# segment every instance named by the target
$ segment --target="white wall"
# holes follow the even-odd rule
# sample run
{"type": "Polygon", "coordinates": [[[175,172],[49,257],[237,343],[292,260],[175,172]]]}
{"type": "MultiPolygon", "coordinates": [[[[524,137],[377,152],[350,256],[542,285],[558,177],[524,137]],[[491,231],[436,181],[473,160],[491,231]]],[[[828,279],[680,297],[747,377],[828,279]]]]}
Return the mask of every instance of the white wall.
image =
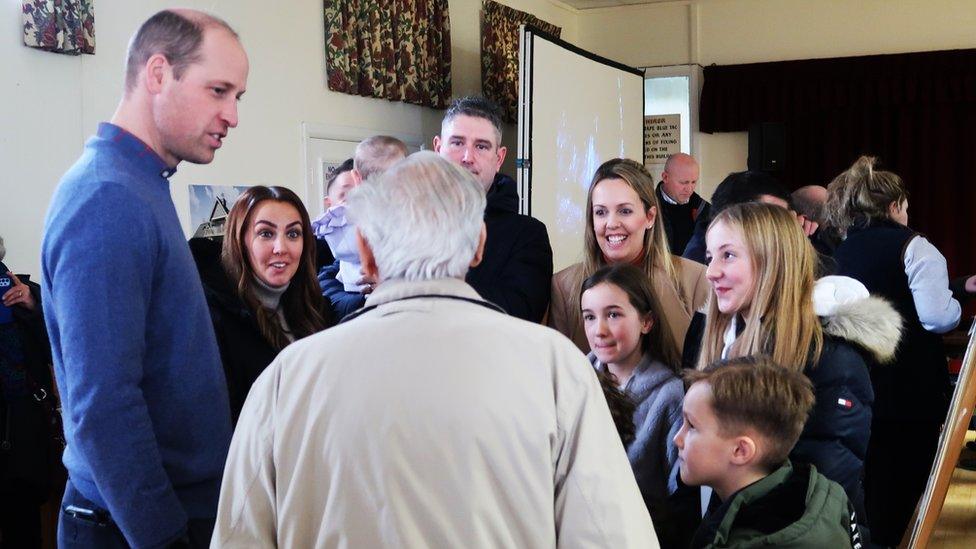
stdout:
{"type": "MultiPolygon", "coordinates": [[[[240,34],[251,61],[247,93],[240,107],[240,126],[232,131],[211,165],[182,164],[172,179],[172,194],[186,231],[190,233],[187,188],[188,184],[283,184],[304,195],[302,122],[369,128],[384,131],[433,136],[439,129],[440,111],[384,100],[328,92],[325,73],[324,22],[321,0],[290,0],[281,3],[262,0],[182,0],[182,6],[208,10],[226,19],[240,34]]],[[[87,137],[93,133],[98,122],[110,118],[117,104],[122,86],[122,64],[128,39],[140,23],[157,10],[173,5],[169,0],[99,0],[95,3],[96,55],[73,57],[32,50],[21,45],[21,0],[0,0],[0,119],[0,235],[6,239],[9,252],[6,262],[13,270],[38,274],[40,244],[44,213],[58,180],[79,154],[87,137]]],[[[480,91],[480,0],[451,0],[452,50],[452,74],[455,95],[480,91]]],[[[577,12],[548,0],[504,0],[506,4],[562,26],[564,39],[576,40],[577,12]]],[[[505,137],[514,145],[514,130],[505,137]]]]}

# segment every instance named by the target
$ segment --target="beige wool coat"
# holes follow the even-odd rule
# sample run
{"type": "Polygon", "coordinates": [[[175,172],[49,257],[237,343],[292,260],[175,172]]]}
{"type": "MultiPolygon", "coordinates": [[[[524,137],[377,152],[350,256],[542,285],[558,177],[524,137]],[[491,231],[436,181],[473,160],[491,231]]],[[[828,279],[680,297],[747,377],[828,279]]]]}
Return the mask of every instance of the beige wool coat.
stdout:
{"type": "MultiPolygon", "coordinates": [[[[682,349],[686,333],[694,313],[703,307],[711,290],[705,276],[705,266],[678,256],[672,256],[680,272],[681,294],[673,285],[663,269],[655,268],[651,277],[651,283],[663,311],[665,323],[680,353],[682,349]]],[[[560,271],[553,276],[551,298],[547,324],[570,338],[582,352],[588,353],[590,349],[583,327],[582,320],[574,323],[572,319],[580,317],[571,315],[570,310],[579,310],[580,304],[579,300],[584,264],[580,262],[560,271]]]]}
{"type": "Polygon", "coordinates": [[[356,318],[288,346],[253,385],[237,424],[224,475],[212,547],[325,547],[329,548],[496,547],[543,548],[566,547],[639,548],[658,547],[655,533],[592,366],[565,337],[549,329],[465,300],[481,301],[477,293],[460,279],[421,282],[388,281],[380,284],[365,304],[377,307],[356,318]]]}

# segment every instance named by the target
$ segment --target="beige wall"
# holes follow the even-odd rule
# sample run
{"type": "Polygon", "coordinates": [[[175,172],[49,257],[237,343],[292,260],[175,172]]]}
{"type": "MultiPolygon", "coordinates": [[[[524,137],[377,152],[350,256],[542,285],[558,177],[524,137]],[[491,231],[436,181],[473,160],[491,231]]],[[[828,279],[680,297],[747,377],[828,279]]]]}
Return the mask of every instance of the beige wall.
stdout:
{"type": "Polygon", "coordinates": [[[583,48],[603,56],[632,66],[639,67],[688,63],[691,58],[691,4],[688,0],[653,4],[624,6],[617,8],[604,8],[580,11],[579,44],[583,48]]]}
{"type": "MultiPolygon", "coordinates": [[[[236,0],[232,2],[184,0],[181,5],[212,11],[228,20],[241,35],[251,61],[248,91],[240,107],[240,126],[232,131],[211,165],[201,166],[183,163],[172,180],[172,193],[186,231],[190,232],[187,191],[188,184],[283,184],[304,195],[302,123],[339,125],[429,136],[439,130],[440,112],[425,107],[329,92],[325,81],[322,0],[292,0],[274,3],[263,0],[236,0]]],[[[7,262],[14,270],[39,274],[39,253],[44,214],[58,180],[79,154],[87,137],[93,133],[98,122],[110,118],[117,104],[122,84],[122,63],[129,36],[144,19],[173,2],[154,0],[97,0],[96,5],[96,56],[69,57],[24,48],[20,35],[20,2],[5,1],[0,6],[0,109],[0,164],[4,170],[0,185],[0,235],[6,239],[9,252],[7,262]]],[[[456,95],[480,91],[480,0],[451,0],[453,82],[456,95]]],[[[503,0],[505,4],[529,12],[562,27],[565,39],[576,40],[577,13],[548,0],[503,0]]],[[[505,138],[514,144],[514,130],[505,138]]]]}

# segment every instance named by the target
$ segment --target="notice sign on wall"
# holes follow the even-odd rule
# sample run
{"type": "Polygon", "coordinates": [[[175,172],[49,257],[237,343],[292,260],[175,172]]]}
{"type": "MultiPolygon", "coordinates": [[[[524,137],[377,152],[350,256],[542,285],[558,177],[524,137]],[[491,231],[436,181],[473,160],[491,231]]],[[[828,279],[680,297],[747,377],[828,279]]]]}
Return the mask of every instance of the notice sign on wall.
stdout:
{"type": "Polygon", "coordinates": [[[644,117],[644,163],[649,168],[653,165],[663,165],[669,156],[680,152],[681,139],[680,132],[680,114],[670,114],[666,115],[652,115],[644,117]]]}

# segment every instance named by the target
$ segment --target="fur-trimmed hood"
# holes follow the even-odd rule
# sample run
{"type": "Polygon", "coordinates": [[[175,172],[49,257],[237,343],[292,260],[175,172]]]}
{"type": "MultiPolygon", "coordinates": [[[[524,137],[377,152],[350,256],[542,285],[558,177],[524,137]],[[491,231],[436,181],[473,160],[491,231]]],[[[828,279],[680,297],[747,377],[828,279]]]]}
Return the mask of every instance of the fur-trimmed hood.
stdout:
{"type": "Polygon", "coordinates": [[[868,352],[880,363],[887,363],[893,359],[901,337],[903,328],[903,319],[890,303],[881,297],[871,296],[865,286],[853,278],[839,276],[830,276],[819,279],[816,283],[813,296],[816,314],[822,319],[825,334],[846,340],[868,352]]]}

